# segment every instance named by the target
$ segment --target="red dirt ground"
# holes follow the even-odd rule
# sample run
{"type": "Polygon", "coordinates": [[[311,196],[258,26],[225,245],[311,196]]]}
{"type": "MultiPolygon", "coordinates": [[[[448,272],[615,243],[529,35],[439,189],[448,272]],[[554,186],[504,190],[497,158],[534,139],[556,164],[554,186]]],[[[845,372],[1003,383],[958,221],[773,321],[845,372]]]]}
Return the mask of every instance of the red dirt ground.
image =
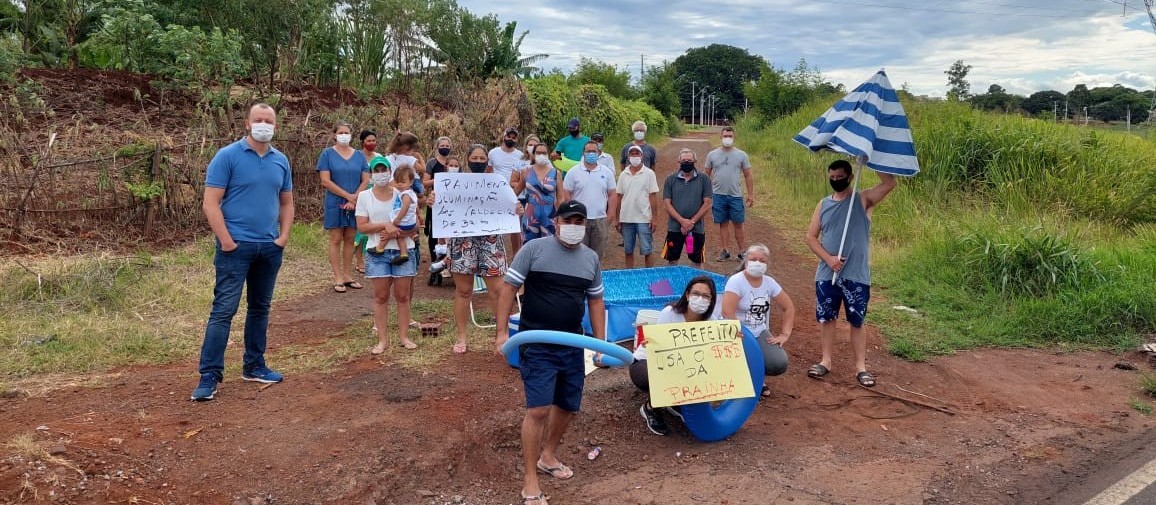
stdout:
{"type": "MultiPolygon", "coordinates": [[[[552,504],[624,503],[629,504],[1055,504],[1053,494],[1092,469],[1109,447],[1152,437],[1152,421],[1129,408],[1136,381],[1134,373],[1112,368],[1127,358],[1104,353],[1060,353],[1030,350],[978,350],[912,364],[887,354],[877,330],[869,333],[869,363],[880,379],[879,391],[946,407],[955,416],[882,397],[855,385],[844,329],[833,373],[823,382],[806,378],[804,369],[818,358],[818,329],[813,320],[813,258],[794,255],[785,242],[801,240],[801,231],[782,232],[757,219],[748,223],[748,237],[772,247],[772,273],[798,304],[798,324],[788,347],[792,370],[769,382],[774,391],[737,435],[713,445],[695,441],[682,429],[665,438],[647,432],[637,411],[642,398],[622,370],[602,370],[590,376],[583,409],[563,442],[563,459],[577,472],[572,481],[542,481],[552,504]],[[593,444],[603,447],[603,455],[592,462],[583,457],[593,444]]],[[[30,396],[13,391],[0,401],[0,441],[31,434],[59,459],[27,458],[6,447],[0,460],[0,503],[275,504],[519,504],[521,387],[518,375],[484,347],[459,357],[448,353],[431,370],[419,371],[365,355],[328,374],[301,374],[264,390],[229,376],[216,401],[198,404],[187,401],[196,380],[196,355],[171,366],[119,369],[99,387],[68,386],[30,396]]],[[[370,290],[339,296],[318,285],[318,295],[274,306],[270,347],[340,339],[347,324],[364,319],[370,290]]],[[[659,173],[669,173],[681,145],[706,153],[708,138],[699,134],[661,147],[659,173]]],[[[419,278],[418,298],[449,297],[450,288],[426,288],[419,278]]],[[[708,263],[709,268],[729,274],[738,263],[708,263]]],[[[610,253],[606,267],[621,268],[621,257],[610,253]]],[[[872,311],[892,310],[886,301],[876,301],[872,311]]],[[[717,239],[717,230],[708,231],[709,248],[717,239]]],[[[229,352],[230,364],[240,359],[235,349],[229,352]]]]}

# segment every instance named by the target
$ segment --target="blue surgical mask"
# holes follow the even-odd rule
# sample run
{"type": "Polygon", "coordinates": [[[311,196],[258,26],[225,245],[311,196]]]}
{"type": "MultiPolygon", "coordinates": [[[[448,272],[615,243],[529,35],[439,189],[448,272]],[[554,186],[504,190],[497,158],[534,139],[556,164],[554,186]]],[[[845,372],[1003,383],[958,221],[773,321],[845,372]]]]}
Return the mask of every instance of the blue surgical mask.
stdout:
{"type": "Polygon", "coordinates": [[[598,153],[584,153],[584,161],[589,164],[596,164],[599,157],[598,153]]]}

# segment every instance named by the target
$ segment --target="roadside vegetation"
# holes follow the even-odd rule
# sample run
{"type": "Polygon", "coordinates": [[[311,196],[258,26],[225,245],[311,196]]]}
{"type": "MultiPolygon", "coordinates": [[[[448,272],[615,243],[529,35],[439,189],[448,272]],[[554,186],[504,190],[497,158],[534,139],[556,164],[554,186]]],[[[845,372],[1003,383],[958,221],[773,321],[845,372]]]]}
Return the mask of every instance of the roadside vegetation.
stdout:
{"type": "MultiPolygon", "coordinates": [[[[967,104],[944,102],[906,102],[922,171],[914,179],[906,179],[873,214],[873,258],[875,294],[872,319],[880,325],[891,352],[911,360],[982,346],[1125,350],[1156,332],[1156,218],[1156,171],[1150,170],[1156,144],[1133,136],[972,110],[967,104]]],[[[790,139],[823,112],[839,97],[822,98],[763,127],[753,118],[739,121],[739,131],[759,167],[760,213],[781,224],[798,251],[812,257],[801,240],[815,203],[829,192],[824,169],[836,154],[813,154],[790,139]]],[[[867,187],[879,180],[868,170],[863,173],[861,185],[867,187]]]]}

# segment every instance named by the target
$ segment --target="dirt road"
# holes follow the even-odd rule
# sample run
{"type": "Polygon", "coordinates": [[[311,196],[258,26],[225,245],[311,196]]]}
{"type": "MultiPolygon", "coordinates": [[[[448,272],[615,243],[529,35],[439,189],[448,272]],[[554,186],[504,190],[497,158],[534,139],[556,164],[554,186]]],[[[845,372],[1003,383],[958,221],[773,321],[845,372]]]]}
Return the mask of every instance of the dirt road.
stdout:
{"type": "MultiPolygon", "coordinates": [[[[1128,408],[1135,376],[1112,368],[1122,358],[1104,353],[1063,354],[1045,351],[982,350],[910,364],[886,354],[876,331],[869,335],[869,363],[880,379],[879,391],[941,406],[953,415],[876,395],[855,385],[844,330],[833,372],[823,382],[806,378],[804,369],[818,358],[818,330],[813,320],[813,259],[792,254],[785,243],[801,239],[801,230],[774,230],[761,218],[748,223],[748,238],[772,247],[771,271],[799,306],[798,325],[788,346],[792,370],[770,382],[774,392],[734,438],[715,444],[696,443],[683,429],[668,437],[652,436],[642,424],[637,408],[642,399],[621,370],[600,371],[590,376],[583,410],[564,442],[566,463],[575,467],[576,477],[566,482],[543,481],[552,504],[622,503],[629,504],[1051,504],[1053,491],[1089,472],[1105,447],[1152,435],[1152,422],[1128,408]],[[605,449],[594,462],[583,457],[593,444],[605,449]]],[[[216,401],[196,405],[187,400],[195,381],[196,356],[172,366],[120,369],[96,387],[63,386],[42,394],[0,399],[0,441],[28,438],[46,444],[52,458],[30,458],[8,445],[0,462],[0,503],[345,504],[507,504],[519,502],[521,388],[517,373],[501,363],[480,340],[464,357],[446,353],[432,370],[414,370],[366,355],[329,374],[294,375],[267,390],[228,376],[216,401]]],[[[318,295],[275,306],[270,346],[319,343],[342,337],[347,324],[365,320],[370,290],[337,296],[318,285],[318,295]]],[[[689,146],[704,155],[715,138],[700,135],[668,142],[660,148],[659,174],[672,171],[679,147],[689,146]]],[[[418,298],[449,297],[451,290],[419,284],[418,298]]],[[[615,236],[606,268],[622,266],[615,236]]],[[[730,274],[738,264],[708,262],[708,268],[730,274]]],[[[708,231],[708,249],[716,252],[717,228],[708,231]]],[[[879,296],[871,310],[884,311],[893,306],[879,296]]],[[[228,362],[240,360],[233,346],[228,362]]]]}

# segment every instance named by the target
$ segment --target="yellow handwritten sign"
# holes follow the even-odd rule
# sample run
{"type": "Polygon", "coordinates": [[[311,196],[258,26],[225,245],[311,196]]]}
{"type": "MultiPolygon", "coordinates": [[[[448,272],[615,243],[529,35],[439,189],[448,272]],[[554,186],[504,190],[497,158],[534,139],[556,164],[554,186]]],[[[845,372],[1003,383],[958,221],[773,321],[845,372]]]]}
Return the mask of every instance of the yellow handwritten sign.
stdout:
{"type": "Polygon", "coordinates": [[[737,321],[727,320],[642,326],[646,344],[651,403],[654,407],[689,404],[737,398],[751,397],[755,395],[743,346],[742,334],[737,321]]]}

